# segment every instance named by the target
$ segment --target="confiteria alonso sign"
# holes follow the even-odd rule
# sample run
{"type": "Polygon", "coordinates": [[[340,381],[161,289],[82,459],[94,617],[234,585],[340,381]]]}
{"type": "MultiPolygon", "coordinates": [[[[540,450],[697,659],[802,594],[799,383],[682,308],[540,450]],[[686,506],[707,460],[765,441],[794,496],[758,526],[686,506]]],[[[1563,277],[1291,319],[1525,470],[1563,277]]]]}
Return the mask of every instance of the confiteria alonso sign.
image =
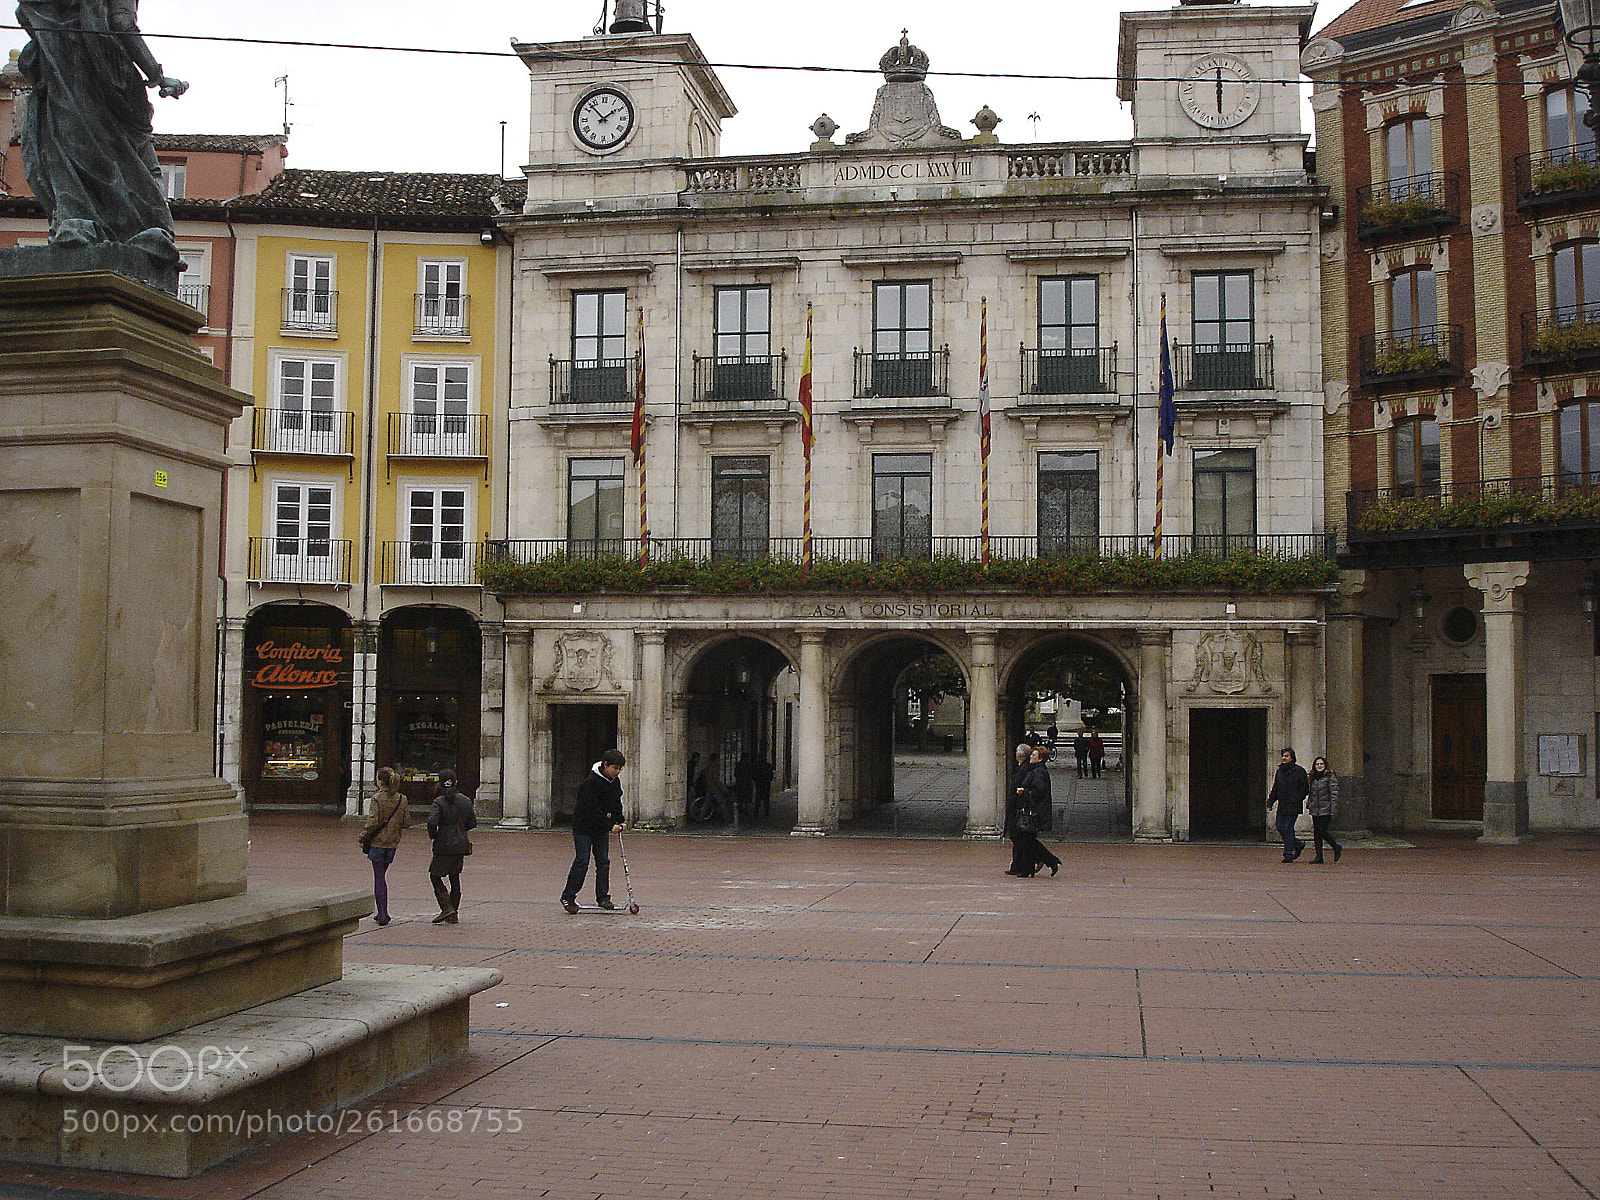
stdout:
{"type": "Polygon", "coordinates": [[[268,639],[252,648],[253,670],[250,683],[257,688],[284,690],[305,690],[337,686],[344,681],[344,652],[341,646],[312,647],[297,641],[281,647],[268,639]]]}

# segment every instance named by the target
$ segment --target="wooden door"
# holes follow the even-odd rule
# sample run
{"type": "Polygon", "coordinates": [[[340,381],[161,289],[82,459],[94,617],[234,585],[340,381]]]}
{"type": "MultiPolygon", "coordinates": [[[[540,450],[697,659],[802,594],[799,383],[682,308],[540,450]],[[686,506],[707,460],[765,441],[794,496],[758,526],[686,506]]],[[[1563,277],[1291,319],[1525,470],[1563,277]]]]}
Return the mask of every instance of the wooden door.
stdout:
{"type": "Polygon", "coordinates": [[[1487,773],[1486,750],[1486,695],[1485,676],[1481,674],[1432,675],[1432,817],[1442,820],[1482,820],[1487,773]]]}

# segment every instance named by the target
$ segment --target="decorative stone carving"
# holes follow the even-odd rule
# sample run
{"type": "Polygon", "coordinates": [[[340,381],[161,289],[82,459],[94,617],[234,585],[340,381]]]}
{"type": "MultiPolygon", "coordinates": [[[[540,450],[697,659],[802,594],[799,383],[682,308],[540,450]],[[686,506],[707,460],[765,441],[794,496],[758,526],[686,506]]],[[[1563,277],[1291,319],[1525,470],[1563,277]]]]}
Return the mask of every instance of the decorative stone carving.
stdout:
{"type": "Polygon", "coordinates": [[[1473,384],[1480,399],[1490,399],[1509,386],[1511,371],[1509,364],[1490,361],[1481,361],[1473,369],[1473,384]]]}
{"type": "Polygon", "coordinates": [[[908,31],[903,30],[901,41],[882,56],[879,65],[887,81],[877,90],[868,130],[848,135],[846,144],[861,148],[901,148],[959,143],[963,140],[956,130],[942,126],[933,93],[924,83],[929,63],[928,54],[908,42],[908,31]]]}
{"type": "Polygon", "coordinates": [[[1325,38],[1318,38],[1309,43],[1302,52],[1300,60],[1302,68],[1309,69],[1328,65],[1343,56],[1344,48],[1339,42],[1325,38]]]}
{"type": "Polygon", "coordinates": [[[1495,20],[1497,15],[1492,8],[1484,4],[1474,2],[1466,5],[1456,12],[1451,21],[1451,28],[1456,31],[1487,24],[1495,20]]]}
{"type": "Polygon", "coordinates": [[[817,140],[811,148],[815,149],[826,146],[833,146],[832,139],[840,127],[824,112],[812,124],[809,128],[817,140]]]}
{"type": "Polygon", "coordinates": [[[1002,119],[985,104],[970,121],[979,131],[971,141],[981,144],[991,144],[999,141],[994,131],[1002,119]]]}
{"type": "Polygon", "coordinates": [[[1482,235],[1488,235],[1499,231],[1501,227],[1501,212],[1499,204],[1487,204],[1473,208],[1471,218],[1472,226],[1476,233],[1482,235]]]}
{"type": "Polygon", "coordinates": [[[544,691],[593,692],[606,683],[611,690],[620,691],[621,687],[614,675],[612,663],[614,650],[610,637],[604,633],[592,631],[563,632],[556,640],[554,670],[541,686],[544,691]]]}
{"type": "Polygon", "coordinates": [[[1263,652],[1259,639],[1249,633],[1209,632],[1202,636],[1195,649],[1195,671],[1184,691],[1192,694],[1203,684],[1215,693],[1231,695],[1242,692],[1253,683],[1268,691],[1262,662],[1263,652]]]}

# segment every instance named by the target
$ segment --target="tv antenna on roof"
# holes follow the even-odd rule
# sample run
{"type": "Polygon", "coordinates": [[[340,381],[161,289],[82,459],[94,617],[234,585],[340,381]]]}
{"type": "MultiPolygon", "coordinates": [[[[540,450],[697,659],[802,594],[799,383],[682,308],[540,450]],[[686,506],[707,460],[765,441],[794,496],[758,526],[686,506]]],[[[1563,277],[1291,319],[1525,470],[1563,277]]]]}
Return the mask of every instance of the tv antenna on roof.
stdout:
{"type": "Polygon", "coordinates": [[[274,79],[274,87],[282,86],[283,92],[283,108],[282,129],[285,139],[289,136],[291,127],[289,117],[289,112],[291,105],[289,94],[289,79],[287,74],[274,79]]]}

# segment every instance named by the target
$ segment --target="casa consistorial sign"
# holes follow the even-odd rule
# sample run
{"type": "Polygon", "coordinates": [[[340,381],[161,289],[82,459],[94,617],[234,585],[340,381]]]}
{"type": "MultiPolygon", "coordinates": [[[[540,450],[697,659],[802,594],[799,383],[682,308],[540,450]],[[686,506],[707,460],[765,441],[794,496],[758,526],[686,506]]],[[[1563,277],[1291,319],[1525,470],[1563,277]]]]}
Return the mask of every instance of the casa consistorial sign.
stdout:
{"type": "Polygon", "coordinates": [[[834,164],[832,186],[848,186],[866,184],[892,185],[906,183],[970,181],[973,177],[973,160],[968,157],[946,157],[940,156],[899,159],[880,159],[858,162],[845,161],[834,164]]]}
{"type": "Polygon", "coordinates": [[[906,621],[911,620],[950,619],[965,620],[1002,618],[1004,614],[1002,606],[992,602],[924,600],[912,601],[883,599],[863,601],[810,601],[794,604],[788,614],[791,619],[878,620],[906,621]]]}

